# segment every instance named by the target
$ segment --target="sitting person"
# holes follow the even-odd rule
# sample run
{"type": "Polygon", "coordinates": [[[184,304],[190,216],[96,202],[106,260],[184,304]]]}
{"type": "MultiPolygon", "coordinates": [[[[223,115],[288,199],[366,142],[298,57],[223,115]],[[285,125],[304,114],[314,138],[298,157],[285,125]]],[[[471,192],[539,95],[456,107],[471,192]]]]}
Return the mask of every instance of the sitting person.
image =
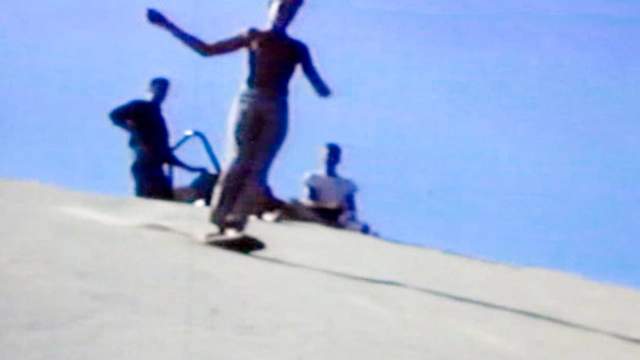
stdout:
{"type": "Polygon", "coordinates": [[[355,194],[357,191],[357,186],[350,180],[339,176],[337,172],[337,166],[340,162],[341,158],[341,149],[337,144],[329,143],[324,147],[323,167],[320,171],[306,175],[304,181],[306,192],[305,196],[301,199],[301,203],[319,217],[326,223],[333,226],[369,233],[369,226],[358,221],[356,217],[355,194]]]}

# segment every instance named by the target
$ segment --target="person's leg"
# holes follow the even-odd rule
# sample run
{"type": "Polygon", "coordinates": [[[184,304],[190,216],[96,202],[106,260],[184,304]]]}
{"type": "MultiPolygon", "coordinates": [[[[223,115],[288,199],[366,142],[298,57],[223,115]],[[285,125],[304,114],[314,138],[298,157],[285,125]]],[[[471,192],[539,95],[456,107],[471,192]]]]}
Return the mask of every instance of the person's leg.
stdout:
{"type": "Polygon", "coordinates": [[[147,191],[145,185],[145,180],[143,170],[138,160],[135,160],[131,166],[131,174],[133,178],[134,182],[134,192],[137,197],[145,197],[147,191]]]}
{"type": "Polygon", "coordinates": [[[310,209],[315,212],[315,214],[322,218],[326,223],[332,226],[339,226],[339,222],[338,220],[343,213],[343,209],[339,208],[336,209],[334,208],[310,207],[310,209]]]}
{"type": "Polygon", "coordinates": [[[171,183],[169,179],[164,172],[161,163],[145,157],[139,157],[134,162],[131,169],[135,184],[135,190],[136,196],[147,198],[169,200],[173,200],[173,193],[171,183]]]}
{"type": "Polygon", "coordinates": [[[131,167],[131,172],[134,179],[135,185],[135,192],[136,196],[146,198],[152,198],[154,194],[154,180],[151,174],[152,170],[147,159],[143,157],[137,157],[131,167]]]}
{"type": "Polygon", "coordinates": [[[265,112],[265,117],[269,126],[268,131],[263,132],[260,139],[260,143],[263,144],[263,151],[257,154],[255,171],[257,179],[256,181],[263,194],[263,198],[267,203],[263,204],[268,207],[282,202],[275,198],[268,183],[268,178],[270,169],[277,154],[281,148],[285,140],[288,128],[288,105],[286,99],[281,99],[269,104],[265,112]]]}
{"type": "Polygon", "coordinates": [[[159,163],[154,165],[154,198],[158,199],[167,200],[174,200],[174,195],[172,186],[170,178],[168,177],[163,168],[163,164],[159,163]]]}
{"type": "Polygon", "coordinates": [[[259,214],[266,210],[270,210],[283,204],[274,197],[267,183],[267,177],[269,169],[286,136],[287,126],[287,105],[285,99],[266,99],[249,95],[243,95],[238,104],[232,121],[229,125],[233,127],[233,143],[230,148],[231,162],[215,191],[212,203],[211,221],[222,227],[226,226],[227,218],[233,218],[236,225],[245,221],[247,216],[251,214],[259,214]]]}
{"type": "Polygon", "coordinates": [[[250,144],[243,139],[249,135],[246,130],[249,125],[255,121],[256,114],[252,105],[251,99],[245,96],[241,96],[234,105],[231,112],[228,125],[227,162],[227,169],[224,171],[215,188],[211,202],[211,208],[210,221],[217,225],[222,231],[227,227],[228,217],[232,214],[237,200],[244,185],[244,181],[247,177],[250,171],[250,164],[243,148],[250,144]]]}
{"type": "Polygon", "coordinates": [[[247,146],[239,146],[243,150],[243,155],[250,167],[240,199],[237,204],[237,212],[252,214],[259,214],[282,207],[285,204],[274,196],[268,184],[268,174],[274,159],[282,145],[286,136],[288,121],[287,105],[286,99],[260,98],[253,104],[257,112],[256,122],[246,129],[248,136],[244,138],[248,142],[247,146]]]}
{"type": "Polygon", "coordinates": [[[278,208],[274,215],[275,215],[274,221],[284,220],[299,221],[314,222],[328,225],[324,219],[316,214],[311,208],[309,208],[299,201],[295,199],[291,199],[289,203],[282,203],[278,208]]]}

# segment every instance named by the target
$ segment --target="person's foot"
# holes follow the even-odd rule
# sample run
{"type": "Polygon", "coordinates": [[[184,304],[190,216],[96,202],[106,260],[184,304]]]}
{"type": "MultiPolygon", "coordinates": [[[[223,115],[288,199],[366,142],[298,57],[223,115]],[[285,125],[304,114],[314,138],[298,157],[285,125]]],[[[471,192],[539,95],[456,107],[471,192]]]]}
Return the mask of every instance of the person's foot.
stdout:
{"type": "Polygon", "coordinates": [[[260,205],[260,213],[271,212],[278,210],[283,208],[287,204],[285,202],[277,198],[271,196],[266,198],[262,199],[260,205]]]}
{"type": "Polygon", "coordinates": [[[283,220],[284,218],[284,214],[282,209],[278,209],[276,210],[267,212],[263,212],[260,216],[260,220],[261,219],[268,222],[279,222],[283,220]]]}
{"type": "Polygon", "coordinates": [[[224,223],[222,226],[224,232],[231,230],[234,230],[238,232],[242,232],[246,225],[247,221],[247,217],[245,216],[233,214],[230,214],[225,217],[224,223]]]}

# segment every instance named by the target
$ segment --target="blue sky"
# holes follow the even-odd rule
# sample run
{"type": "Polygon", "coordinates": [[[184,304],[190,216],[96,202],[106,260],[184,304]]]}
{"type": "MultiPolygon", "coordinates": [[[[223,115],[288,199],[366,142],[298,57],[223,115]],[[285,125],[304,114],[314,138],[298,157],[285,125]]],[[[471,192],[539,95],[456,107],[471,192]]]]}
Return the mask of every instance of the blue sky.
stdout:
{"type": "MultiPolygon", "coordinates": [[[[300,195],[301,174],[317,166],[319,146],[328,141],[342,143],[346,154],[342,172],[359,183],[361,216],[388,238],[497,261],[555,268],[601,280],[639,287],[640,185],[640,160],[636,157],[640,136],[640,94],[640,5],[635,1],[493,1],[448,1],[308,0],[290,32],[308,43],[319,68],[336,95],[328,100],[317,98],[302,76],[295,78],[291,88],[291,129],[271,175],[275,192],[285,198],[300,195]]],[[[174,141],[185,128],[205,130],[219,152],[223,150],[224,129],[229,106],[246,72],[243,52],[216,58],[201,58],[144,21],[144,8],[151,6],[164,10],[174,21],[206,40],[216,40],[265,23],[265,0],[207,1],[117,1],[89,3],[77,0],[42,1],[12,1],[0,15],[0,96],[4,100],[0,113],[0,177],[33,179],[81,190],[120,195],[131,193],[125,134],[110,125],[106,115],[111,108],[133,98],[144,96],[147,80],[161,74],[173,79],[173,88],[165,110],[174,141]]],[[[205,161],[196,148],[186,148],[181,155],[195,163],[205,161]]]]}

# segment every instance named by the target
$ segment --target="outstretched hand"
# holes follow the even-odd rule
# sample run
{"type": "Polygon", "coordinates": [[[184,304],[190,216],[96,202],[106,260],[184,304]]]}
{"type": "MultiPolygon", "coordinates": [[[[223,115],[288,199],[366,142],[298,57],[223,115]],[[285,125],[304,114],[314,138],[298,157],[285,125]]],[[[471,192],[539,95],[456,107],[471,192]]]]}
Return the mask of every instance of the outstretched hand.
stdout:
{"type": "Polygon", "coordinates": [[[318,90],[318,94],[320,97],[327,98],[331,96],[332,94],[330,90],[326,87],[323,88],[318,90]]]}
{"type": "Polygon", "coordinates": [[[163,27],[166,27],[169,23],[168,19],[160,12],[157,10],[150,8],[148,9],[147,10],[147,18],[149,22],[155,25],[163,27]]]}

